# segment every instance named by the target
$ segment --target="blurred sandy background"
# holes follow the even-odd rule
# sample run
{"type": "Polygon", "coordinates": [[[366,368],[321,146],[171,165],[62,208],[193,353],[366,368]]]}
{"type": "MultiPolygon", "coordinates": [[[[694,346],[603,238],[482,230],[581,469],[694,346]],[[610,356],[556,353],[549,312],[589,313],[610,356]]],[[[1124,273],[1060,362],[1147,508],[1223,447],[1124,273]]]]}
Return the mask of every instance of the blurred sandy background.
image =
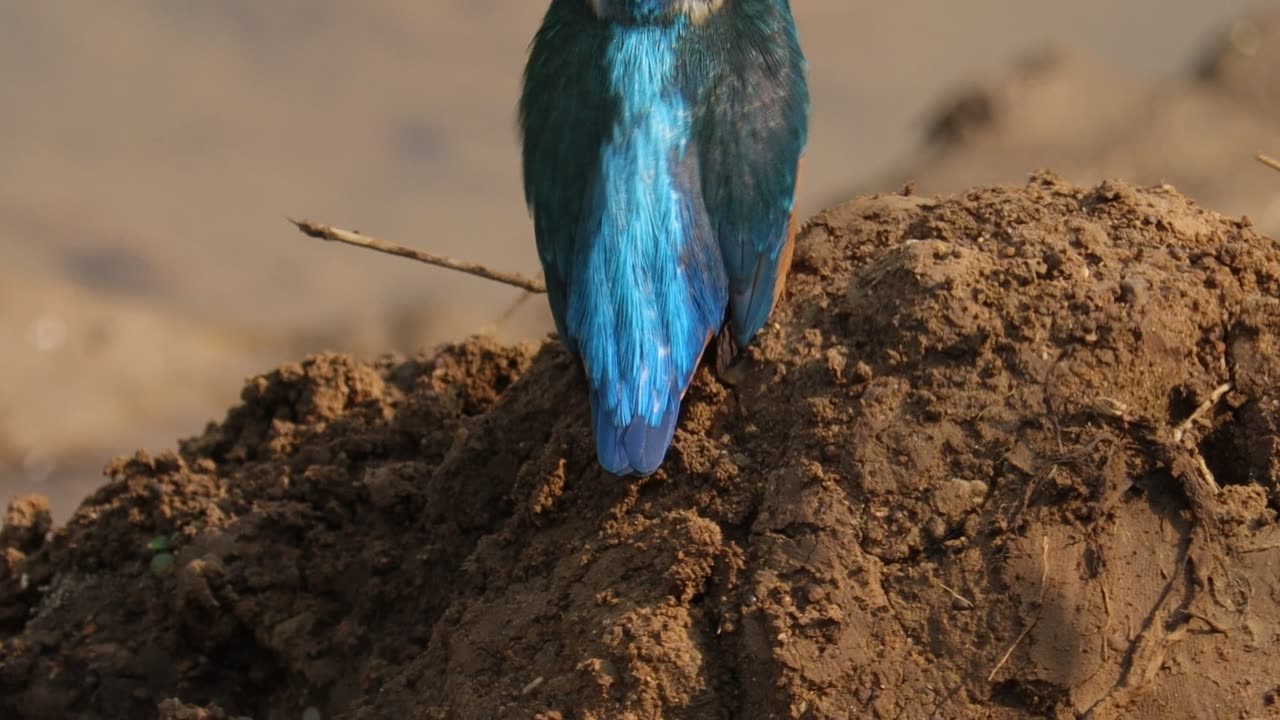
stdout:
{"type": "MultiPolygon", "coordinates": [[[[164,448],[224,412],[246,376],[311,350],[406,351],[487,328],[518,293],[495,285],[381,256],[304,239],[285,224],[284,215],[304,216],[522,272],[538,271],[519,184],[514,105],[526,46],[546,5],[535,0],[223,0],[219,2],[0,0],[0,495],[46,492],[61,518],[95,485],[106,457],[138,447],[164,448]]],[[[1280,152],[1274,98],[1280,97],[1275,25],[1236,20],[1262,4],[1245,0],[906,1],[797,0],[795,7],[812,70],[814,112],[801,211],[915,178],[922,192],[961,188],[974,182],[1019,181],[1038,166],[1050,166],[1081,182],[1107,174],[1149,183],[1168,180],[1215,210],[1250,215],[1269,232],[1280,226],[1279,179],[1249,161],[1253,150],[1280,152]]],[[[499,332],[509,338],[540,335],[549,326],[540,302],[533,302],[499,332]]]]}

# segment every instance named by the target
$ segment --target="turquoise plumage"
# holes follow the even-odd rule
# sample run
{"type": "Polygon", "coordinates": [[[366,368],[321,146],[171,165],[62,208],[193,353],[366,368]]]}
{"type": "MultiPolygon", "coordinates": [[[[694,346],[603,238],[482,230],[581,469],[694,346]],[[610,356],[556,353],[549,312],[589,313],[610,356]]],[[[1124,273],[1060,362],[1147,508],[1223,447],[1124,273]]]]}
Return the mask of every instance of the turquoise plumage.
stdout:
{"type": "Polygon", "coordinates": [[[808,98],[804,61],[787,0],[553,0],[531,49],[520,106],[525,187],[553,314],[561,341],[580,358],[588,382],[598,456],[605,469],[616,474],[649,474],[659,467],[670,445],[684,393],[710,340],[723,329],[729,345],[745,346],[768,318],[785,278],[793,236],[792,213],[799,159],[806,141],[808,98]]]}

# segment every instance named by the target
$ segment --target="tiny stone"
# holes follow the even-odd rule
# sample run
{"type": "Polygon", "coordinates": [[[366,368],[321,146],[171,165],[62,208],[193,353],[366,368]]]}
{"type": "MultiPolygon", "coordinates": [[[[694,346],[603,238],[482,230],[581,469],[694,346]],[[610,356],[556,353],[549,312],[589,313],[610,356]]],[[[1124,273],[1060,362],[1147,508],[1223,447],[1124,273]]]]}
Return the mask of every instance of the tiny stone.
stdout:
{"type": "Polygon", "coordinates": [[[1141,303],[1147,298],[1148,292],[1148,284],[1142,277],[1126,277],[1120,283],[1120,287],[1121,299],[1128,303],[1141,303]]]}
{"type": "Polygon", "coordinates": [[[869,365],[863,361],[859,361],[855,366],[852,373],[853,379],[858,382],[863,383],[870,381],[874,376],[873,371],[869,365]]]}
{"type": "Polygon", "coordinates": [[[935,542],[945,539],[948,533],[948,525],[940,516],[934,515],[927,521],[925,529],[929,538],[935,542]]]}
{"type": "Polygon", "coordinates": [[[810,583],[805,590],[807,598],[811,603],[816,603],[822,601],[826,596],[826,591],[819,585],[815,583],[810,583]]]}

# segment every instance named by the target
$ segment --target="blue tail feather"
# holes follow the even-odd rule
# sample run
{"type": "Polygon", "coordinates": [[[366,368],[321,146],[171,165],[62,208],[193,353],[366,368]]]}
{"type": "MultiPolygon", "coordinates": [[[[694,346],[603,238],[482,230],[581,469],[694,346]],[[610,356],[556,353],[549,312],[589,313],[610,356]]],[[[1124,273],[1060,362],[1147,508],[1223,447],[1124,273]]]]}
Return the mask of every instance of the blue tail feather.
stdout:
{"type": "Polygon", "coordinates": [[[656,425],[651,425],[642,417],[636,416],[627,426],[621,427],[616,425],[611,412],[599,404],[596,391],[591,391],[591,399],[594,431],[599,462],[610,473],[621,476],[632,474],[644,476],[653,473],[661,464],[672,441],[680,407],[679,400],[669,403],[656,425]]]}

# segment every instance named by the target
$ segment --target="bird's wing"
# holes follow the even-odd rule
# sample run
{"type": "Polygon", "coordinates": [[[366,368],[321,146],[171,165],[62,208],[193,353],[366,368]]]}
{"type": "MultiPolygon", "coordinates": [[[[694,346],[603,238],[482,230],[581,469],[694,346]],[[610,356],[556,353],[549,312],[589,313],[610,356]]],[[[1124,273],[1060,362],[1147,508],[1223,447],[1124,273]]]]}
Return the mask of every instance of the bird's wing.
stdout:
{"type": "Polygon", "coordinates": [[[566,330],[567,285],[579,238],[583,215],[598,182],[601,149],[605,143],[616,113],[616,99],[612,94],[604,62],[610,37],[593,18],[585,2],[554,1],[532,45],[519,109],[522,138],[523,177],[526,200],[533,216],[537,246],[546,281],[551,309],[560,336],[572,352],[577,350],[566,330]]]}
{"type": "Polygon", "coordinates": [[[804,62],[790,17],[746,25],[730,35],[723,58],[724,67],[704,95],[696,138],[701,162],[702,193],[729,277],[729,327],[732,339],[739,345],[746,345],[767,320],[785,279],[793,236],[793,203],[800,160],[807,138],[808,95],[804,62]]]}

